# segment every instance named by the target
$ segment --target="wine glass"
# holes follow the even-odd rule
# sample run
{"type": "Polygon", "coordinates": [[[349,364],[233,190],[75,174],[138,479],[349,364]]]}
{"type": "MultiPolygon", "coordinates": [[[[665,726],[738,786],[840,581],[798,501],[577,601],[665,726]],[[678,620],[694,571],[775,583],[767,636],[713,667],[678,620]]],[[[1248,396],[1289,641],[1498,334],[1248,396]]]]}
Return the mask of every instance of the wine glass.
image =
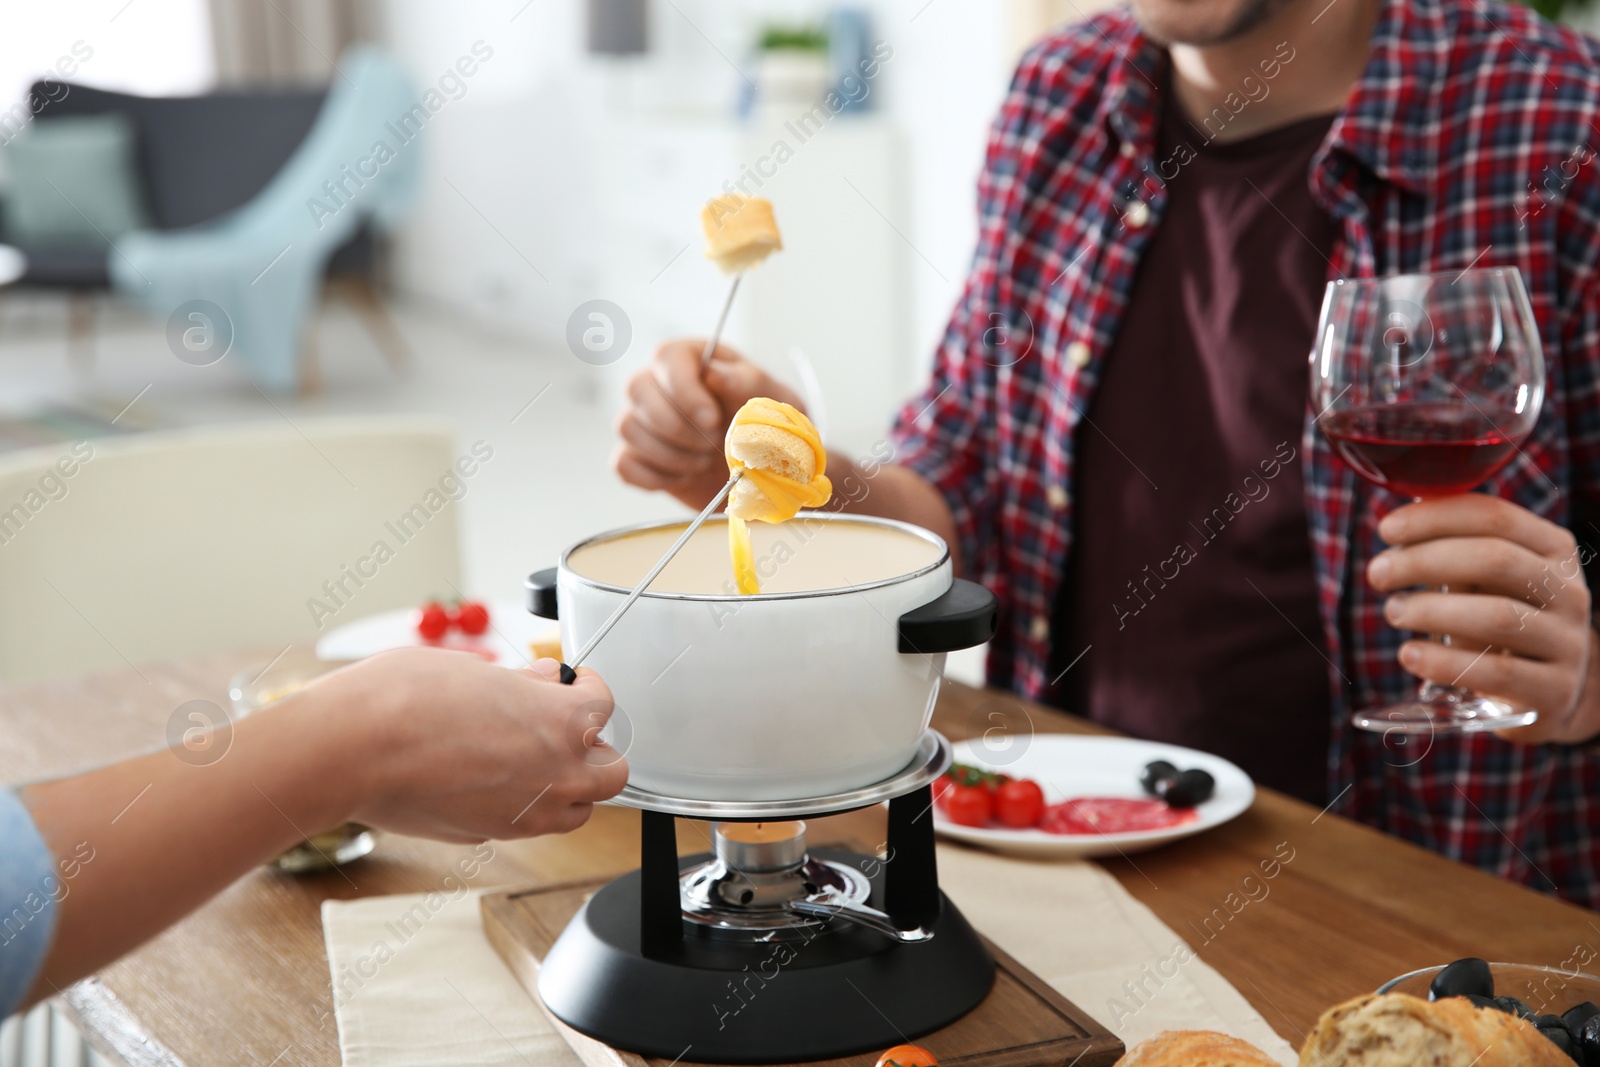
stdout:
{"type": "MultiPolygon", "coordinates": [[[[1513,267],[1333,281],[1327,286],[1311,358],[1311,401],[1319,429],[1346,463],[1370,483],[1419,501],[1468,492],[1494,475],[1514,456],[1531,431],[1542,407],[1545,371],[1537,327],[1520,273],[1513,267]]],[[[1424,682],[1413,699],[1393,706],[1357,711],[1353,723],[1364,730],[1404,733],[1469,732],[1527,725],[1537,718],[1536,710],[1519,710],[1459,686],[1424,682]]]]}

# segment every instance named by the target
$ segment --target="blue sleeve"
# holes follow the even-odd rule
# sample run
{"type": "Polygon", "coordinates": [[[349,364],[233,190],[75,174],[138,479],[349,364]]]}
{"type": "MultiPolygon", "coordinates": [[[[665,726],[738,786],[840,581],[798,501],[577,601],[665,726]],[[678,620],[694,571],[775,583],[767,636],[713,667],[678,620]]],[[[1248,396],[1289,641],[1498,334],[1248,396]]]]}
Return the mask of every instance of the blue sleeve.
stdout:
{"type": "Polygon", "coordinates": [[[12,790],[0,788],[0,1019],[12,1014],[36,979],[51,942],[56,918],[56,904],[62,888],[53,855],[41,837],[27,808],[12,790]]]}

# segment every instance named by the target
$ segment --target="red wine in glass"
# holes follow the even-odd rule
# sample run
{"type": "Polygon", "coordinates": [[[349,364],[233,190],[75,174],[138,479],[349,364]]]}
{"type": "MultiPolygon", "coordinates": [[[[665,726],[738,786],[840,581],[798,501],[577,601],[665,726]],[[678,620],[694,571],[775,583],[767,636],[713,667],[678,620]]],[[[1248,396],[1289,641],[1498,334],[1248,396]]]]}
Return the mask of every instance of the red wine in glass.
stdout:
{"type": "MultiPolygon", "coordinates": [[[[1328,284],[1311,357],[1311,403],[1318,427],[1333,449],[1363,479],[1405,498],[1434,499],[1469,493],[1505,467],[1533,431],[1543,403],[1545,370],[1538,325],[1519,272],[1513,267],[1484,268],[1357,279],[1339,278],[1328,284]]],[[[1392,735],[1498,730],[1535,722],[1538,711],[1504,702],[1459,684],[1466,673],[1449,683],[1425,681],[1408,700],[1355,710],[1351,721],[1359,728],[1392,735]]],[[[1449,646],[1453,636],[1441,633],[1432,639],[1449,646]]]]}
{"type": "Polygon", "coordinates": [[[1416,401],[1353,407],[1327,413],[1319,425],[1340,456],[1366,479],[1393,491],[1416,499],[1462,494],[1483,483],[1507,463],[1519,446],[1500,429],[1500,425],[1516,425],[1516,415],[1462,403],[1416,401]]]}

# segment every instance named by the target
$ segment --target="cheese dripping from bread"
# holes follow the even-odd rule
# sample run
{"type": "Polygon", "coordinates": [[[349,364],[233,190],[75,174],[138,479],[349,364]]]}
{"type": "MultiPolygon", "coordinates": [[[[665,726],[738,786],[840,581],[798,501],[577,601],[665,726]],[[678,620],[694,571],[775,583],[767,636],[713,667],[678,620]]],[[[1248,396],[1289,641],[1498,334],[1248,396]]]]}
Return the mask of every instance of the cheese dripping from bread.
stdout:
{"type": "Polygon", "coordinates": [[[765,398],[755,398],[744,404],[734,416],[725,439],[725,455],[731,474],[743,473],[730,495],[727,508],[730,549],[738,592],[748,595],[760,593],[747,522],[751,521],[778,523],[793,518],[801,507],[819,507],[831,497],[831,483],[823,473],[827,457],[817,431],[807,417],[791,405],[765,398]]]}

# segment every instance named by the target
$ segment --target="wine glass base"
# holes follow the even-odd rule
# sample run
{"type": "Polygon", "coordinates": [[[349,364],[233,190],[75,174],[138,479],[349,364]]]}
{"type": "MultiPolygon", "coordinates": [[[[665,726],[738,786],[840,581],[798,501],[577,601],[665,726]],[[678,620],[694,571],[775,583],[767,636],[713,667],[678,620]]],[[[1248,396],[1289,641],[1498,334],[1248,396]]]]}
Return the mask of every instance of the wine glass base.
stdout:
{"type": "Polygon", "coordinates": [[[1516,710],[1509,705],[1463,690],[1440,686],[1419,694],[1417,698],[1387,707],[1358,711],[1352,716],[1355,727],[1372,732],[1421,734],[1485,732],[1525,726],[1537,721],[1538,712],[1530,709],[1516,710]]]}
{"type": "Polygon", "coordinates": [[[295,874],[330,870],[366,856],[375,849],[375,833],[366,826],[352,822],[304,841],[276,857],[270,864],[280,870],[295,874]]]}

